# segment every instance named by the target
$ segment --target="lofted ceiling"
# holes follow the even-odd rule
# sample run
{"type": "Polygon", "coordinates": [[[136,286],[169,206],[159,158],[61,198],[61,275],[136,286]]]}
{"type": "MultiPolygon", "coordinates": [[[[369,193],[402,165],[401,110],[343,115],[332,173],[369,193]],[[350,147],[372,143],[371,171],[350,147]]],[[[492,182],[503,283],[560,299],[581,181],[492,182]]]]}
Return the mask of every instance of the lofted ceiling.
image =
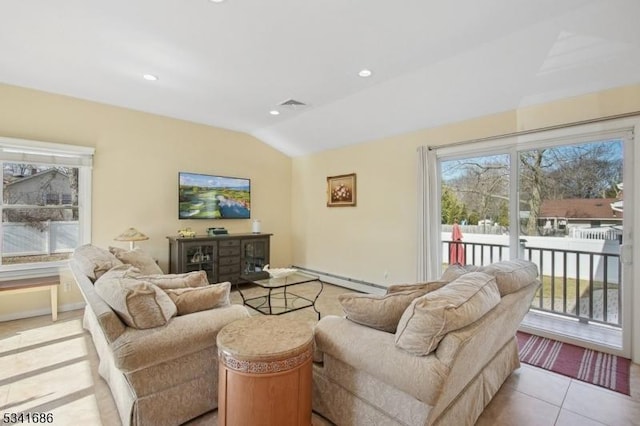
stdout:
{"type": "Polygon", "coordinates": [[[298,156],[558,99],[640,82],[640,0],[394,0],[226,0],[220,3],[207,0],[1,0],[0,5],[0,83],[36,89],[249,133],[288,155],[298,156]],[[279,106],[290,99],[307,104],[303,106],[279,106]],[[155,82],[141,78],[145,72],[159,77],[155,82]],[[371,77],[358,77],[359,70],[371,69],[371,77]]]}

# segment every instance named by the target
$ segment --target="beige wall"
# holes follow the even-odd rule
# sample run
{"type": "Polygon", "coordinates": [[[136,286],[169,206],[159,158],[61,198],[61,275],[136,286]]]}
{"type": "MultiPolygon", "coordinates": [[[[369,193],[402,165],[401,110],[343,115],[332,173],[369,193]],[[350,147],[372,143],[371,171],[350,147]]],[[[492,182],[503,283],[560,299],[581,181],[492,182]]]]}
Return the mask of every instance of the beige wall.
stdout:
{"type": "MultiPolygon", "coordinates": [[[[4,85],[0,85],[0,136],[94,147],[92,235],[93,243],[100,246],[116,245],[125,247],[129,244],[116,242],[113,238],[132,225],[151,237],[138,245],[158,259],[162,268],[167,271],[168,245],[166,235],[175,235],[178,229],[188,226],[202,235],[210,226],[224,226],[231,232],[251,232],[251,220],[227,220],[221,221],[177,220],[177,171],[208,173],[251,178],[252,182],[252,217],[261,219],[263,233],[273,233],[271,251],[273,265],[287,265],[291,264],[290,227],[291,212],[290,205],[291,159],[251,136],[245,134],[47,93],[4,85]]],[[[17,312],[47,309],[47,293],[0,297],[0,317],[17,312]]],[[[82,296],[75,290],[65,291],[61,288],[60,305],[79,303],[82,296]]]]}
{"type": "MultiPolygon", "coordinates": [[[[272,264],[280,266],[292,264],[382,285],[415,281],[416,217],[416,148],[421,145],[440,145],[640,110],[640,85],[622,88],[498,114],[307,156],[291,159],[245,134],[41,92],[0,85],[0,135],[4,136],[96,147],[93,181],[93,243],[103,246],[114,244],[113,237],[129,226],[137,227],[152,238],[139,245],[160,260],[161,267],[167,269],[167,235],[174,234],[180,227],[189,226],[201,233],[216,222],[180,221],[176,218],[177,174],[180,170],[251,177],[252,183],[253,217],[261,219],[263,232],[273,233],[272,264]],[[326,208],[326,176],[357,172],[358,186],[357,207],[326,208]]],[[[0,312],[46,308],[45,293],[38,303],[0,297],[0,312]]],[[[250,232],[250,221],[219,221],[232,232],[250,232]]],[[[80,301],[78,293],[61,291],[61,304],[80,301]]]]}
{"type": "Polygon", "coordinates": [[[419,145],[444,145],[456,142],[506,134],[511,132],[536,129],[624,113],[640,111],[640,85],[636,85],[494,115],[353,146],[293,159],[292,214],[293,264],[316,270],[385,286],[391,283],[415,281],[416,271],[416,150],[419,145]],[[326,208],[326,176],[357,172],[357,207],[326,208]]]}
{"type": "Polygon", "coordinates": [[[502,114],[479,120],[470,120],[462,126],[454,125],[400,136],[294,159],[292,184],[293,204],[293,260],[295,265],[381,285],[415,281],[416,217],[416,150],[418,146],[490,135],[487,129],[499,129],[503,132],[515,130],[507,125],[512,114],[502,114]],[[357,207],[326,207],[327,176],[353,173],[357,174],[357,207]]]}

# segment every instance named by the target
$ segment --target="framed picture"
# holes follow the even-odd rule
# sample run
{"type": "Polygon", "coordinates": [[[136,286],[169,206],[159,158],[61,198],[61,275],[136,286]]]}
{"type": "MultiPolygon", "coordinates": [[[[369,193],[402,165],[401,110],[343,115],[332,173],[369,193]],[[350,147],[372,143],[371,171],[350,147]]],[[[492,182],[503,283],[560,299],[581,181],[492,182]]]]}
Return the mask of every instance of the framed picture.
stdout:
{"type": "Polygon", "coordinates": [[[327,177],[327,206],[331,207],[352,206],[356,206],[356,173],[327,177]]]}

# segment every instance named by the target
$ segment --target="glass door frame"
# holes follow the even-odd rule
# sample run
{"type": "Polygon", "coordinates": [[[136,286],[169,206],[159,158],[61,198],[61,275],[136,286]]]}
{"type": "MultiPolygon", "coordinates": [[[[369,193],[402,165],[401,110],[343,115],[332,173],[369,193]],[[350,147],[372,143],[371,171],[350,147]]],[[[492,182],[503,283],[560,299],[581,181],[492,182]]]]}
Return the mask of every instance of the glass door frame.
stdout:
{"type": "MultiPolygon", "coordinates": [[[[640,229],[640,218],[635,205],[634,188],[640,188],[640,173],[633,173],[633,164],[640,164],[640,149],[634,149],[635,136],[640,134],[640,118],[631,118],[612,120],[529,133],[517,136],[508,136],[435,148],[429,151],[436,166],[436,190],[429,193],[429,203],[432,207],[428,218],[431,227],[436,230],[441,248],[441,165],[442,161],[490,155],[508,154],[511,162],[509,174],[509,207],[510,223],[519,225],[519,153],[527,150],[547,148],[607,139],[615,136],[623,140],[624,163],[623,167],[624,197],[625,204],[623,226],[623,235],[624,243],[621,247],[622,273],[622,314],[622,355],[633,358],[634,362],[640,362],[640,328],[631,326],[640,322],[640,291],[634,291],[633,263],[640,264],[640,250],[633,250],[634,229],[640,229]]],[[[520,235],[519,227],[513,227],[517,231],[509,233],[509,258],[517,258],[520,235]]],[[[441,249],[437,249],[433,264],[438,269],[442,264],[441,249]]],[[[429,271],[429,276],[439,276],[439,271],[429,271]]]]}

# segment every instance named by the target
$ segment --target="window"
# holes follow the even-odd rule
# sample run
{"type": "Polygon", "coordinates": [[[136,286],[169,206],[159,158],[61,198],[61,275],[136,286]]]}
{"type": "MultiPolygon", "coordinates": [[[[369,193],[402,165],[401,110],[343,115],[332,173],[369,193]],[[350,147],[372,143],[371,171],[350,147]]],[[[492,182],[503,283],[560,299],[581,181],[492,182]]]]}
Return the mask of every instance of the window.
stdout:
{"type": "MultiPolygon", "coordinates": [[[[474,255],[484,263],[501,258],[520,258],[523,241],[530,245],[540,237],[555,238],[595,235],[602,239],[621,241],[623,216],[614,208],[622,199],[622,184],[625,179],[622,165],[625,149],[631,149],[634,122],[614,123],[587,126],[459,145],[432,150],[430,154],[434,160],[436,191],[430,191],[430,206],[440,206],[429,213],[431,219],[437,217],[438,223],[430,225],[435,231],[433,237],[441,236],[443,243],[449,241],[454,219],[460,223],[467,242],[467,258],[474,255]],[[480,252],[480,244],[491,244],[501,248],[486,248],[484,257],[480,252]],[[476,241],[480,235],[485,235],[482,241],[476,241]]],[[[431,276],[438,276],[442,264],[448,263],[445,246],[432,264],[431,276]]]]}
{"type": "Polygon", "coordinates": [[[428,150],[419,150],[420,187],[427,195],[418,202],[424,237],[419,242],[425,262],[418,258],[418,272],[427,278],[439,276],[442,267],[455,262],[477,265],[483,265],[505,259],[524,258],[537,264],[542,284],[532,303],[533,312],[524,323],[535,328],[543,328],[551,333],[561,329],[549,324],[557,320],[564,326],[571,323],[572,331],[562,328],[564,334],[579,339],[594,339],[580,327],[606,326],[597,330],[611,330],[602,341],[628,355],[630,350],[631,290],[634,286],[632,257],[633,223],[637,222],[634,199],[640,176],[632,167],[640,155],[632,142],[640,129],[640,121],[635,117],[473,142],[428,150]],[[436,250],[431,242],[440,240],[436,250]]]}
{"type": "Polygon", "coordinates": [[[90,241],[90,217],[92,148],[16,139],[0,138],[0,161],[3,173],[2,198],[1,243],[0,271],[6,271],[54,267],[69,257],[74,248],[90,241]]]}

